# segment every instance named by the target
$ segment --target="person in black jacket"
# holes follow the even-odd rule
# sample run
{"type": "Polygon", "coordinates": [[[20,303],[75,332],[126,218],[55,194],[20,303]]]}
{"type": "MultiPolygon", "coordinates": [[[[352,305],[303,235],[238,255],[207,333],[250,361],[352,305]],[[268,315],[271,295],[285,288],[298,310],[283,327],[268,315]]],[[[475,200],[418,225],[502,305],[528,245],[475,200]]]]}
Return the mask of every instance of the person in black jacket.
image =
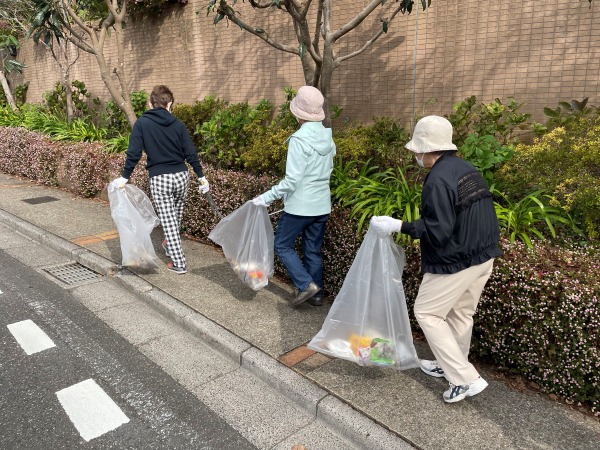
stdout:
{"type": "Polygon", "coordinates": [[[180,228],[185,201],[189,185],[189,174],[186,162],[190,164],[198,178],[200,192],[204,194],[210,190],[208,181],[204,175],[197,155],[197,151],[184,124],[170,113],[175,98],[170,89],[162,84],[153,88],[149,101],[150,110],[146,111],[135,123],[129,140],[126,160],[121,178],[115,180],[117,186],[124,186],[140,159],[144,150],[147,155],[146,168],[149,172],[151,192],[165,236],[162,245],[168,257],[172,259],[167,265],[168,270],[178,274],[187,273],[185,258],[181,245],[180,228]]]}
{"type": "Polygon", "coordinates": [[[435,357],[435,361],[421,360],[421,369],[431,376],[447,378],[451,386],[442,394],[445,401],[451,403],[479,393],[489,385],[468,360],[474,314],[483,289],[492,272],[494,258],[502,255],[499,246],[499,228],[491,193],[481,175],[473,165],[455,155],[457,148],[452,142],[452,124],[442,116],[428,116],[421,119],[415,127],[412,139],[405,147],[414,152],[419,165],[431,169],[424,181],[422,193],[422,209],[421,218],[412,222],[406,222],[387,216],[373,216],[370,224],[382,235],[400,231],[420,241],[423,277],[415,303],[414,312],[435,357]]]}

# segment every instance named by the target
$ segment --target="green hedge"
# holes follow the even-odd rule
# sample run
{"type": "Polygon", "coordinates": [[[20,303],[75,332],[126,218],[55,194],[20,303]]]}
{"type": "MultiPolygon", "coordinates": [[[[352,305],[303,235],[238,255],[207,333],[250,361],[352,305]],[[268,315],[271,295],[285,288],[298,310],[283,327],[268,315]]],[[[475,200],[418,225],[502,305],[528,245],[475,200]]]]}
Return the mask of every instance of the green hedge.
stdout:
{"type": "Polygon", "coordinates": [[[517,145],[513,161],[506,162],[496,175],[497,182],[505,192],[515,198],[519,198],[536,189],[543,189],[553,197],[553,205],[562,207],[571,213],[583,228],[587,236],[594,240],[600,238],[600,125],[585,126],[585,122],[581,122],[580,126],[572,130],[557,128],[548,134],[538,139],[531,145],[517,145]]]}

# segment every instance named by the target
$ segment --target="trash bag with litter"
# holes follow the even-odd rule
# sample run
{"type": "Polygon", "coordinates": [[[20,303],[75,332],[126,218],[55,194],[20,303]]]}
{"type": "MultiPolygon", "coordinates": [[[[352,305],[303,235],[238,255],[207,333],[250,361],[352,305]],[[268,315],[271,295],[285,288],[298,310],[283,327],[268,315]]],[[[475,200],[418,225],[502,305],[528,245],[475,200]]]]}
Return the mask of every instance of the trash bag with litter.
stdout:
{"type": "Polygon", "coordinates": [[[113,182],[108,185],[108,193],[112,217],[118,229],[122,254],[122,266],[146,268],[157,268],[156,255],[150,236],[151,232],[160,222],[147,195],[141,189],[129,184],[119,187],[113,182]]]}
{"type": "Polygon", "coordinates": [[[257,291],[268,285],[268,280],[274,273],[274,232],[266,208],[255,205],[249,201],[221,220],[211,232],[208,237],[222,247],[225,257],[238,277],[253,290],[257,291]]]}
{"type": "Polygon", "coordinates": [[[330,356],[352,361],[360,365],[389,367],[402,370],[419,367],[419,361],[414,346],[402,282],[402,274],[404,267],[404,250],[395,244],[391,236],[379,235],[376,231],[369,229],[351,267],[319,333],[308,343],[308,348],[330,356]]]}

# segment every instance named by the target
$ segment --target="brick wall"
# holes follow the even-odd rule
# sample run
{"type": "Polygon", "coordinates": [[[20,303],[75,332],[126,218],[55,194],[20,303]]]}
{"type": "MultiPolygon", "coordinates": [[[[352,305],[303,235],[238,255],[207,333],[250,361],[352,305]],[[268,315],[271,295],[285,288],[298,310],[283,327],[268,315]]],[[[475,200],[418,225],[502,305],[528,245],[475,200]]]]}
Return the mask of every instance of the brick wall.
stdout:
{"type": "MultiPolygon", "coordinates": [[[[434,0],[430,9],[409,15],[397,17],[386,34],[370,49],[361,55],[345,62],[335,72],[333,84],[333,104],[343,107],[343,116],[355,121],[368,121],[375,115],[396,117],[410,123],[414,94],[415,115],[448,113],[453,103],[475,94],[480,101],[505,100],[509,95],[527,103],[524,110],[543,120],[543,106],[555,106],[557,102],[590,97],[590,103],[597,105],[600,79],[600,21],[593,21],[598,5],[594,2],[590,7],[587,1],[549,0],[540,3],[511,0],[484,5],[479,1],[449,2],[434,0]],[[416,47],[416,81],[413,88],[413,71],[415,59],[415,32],[418,25],[418,37],[416,47]]],[[[283,101],[283,87],[290,86],[297,88],[304,83],[298,56],[278,51],[233,25],[222,22],[216,27],[202,9],[207,0],[192,0],[184,7],[177,7],[159,18],[130,20],[126,32],[127,60],[132,90],[150,90],[154,84],[167,84],[173,89],[177,102],[191,103],[208,95],[214,95],[232,102],[248,101],[255,104],[260,98],[268,98],[277,105],[283,101]]],[[[46,50],[26,42],[18,55],[28,66],[23,76],[12,83],[29,81],[28,102],[40,102],[44,91],[51,89],[60,76],[60,72],[46,50]]],[[[236,5],[246,21],[264,29],[279,40],[294,43],[284,12],[255,12],[246,2],[236,5]]],[[[72,71],[72,79],[83,80],[92,94],[104,100],[110,97],[101,80],[93,57],[82,52],[72,71]]],[[[380,26],[379,14],[365,20],[358,29],[343,37],[337,49],[338,54],[344,54],[365,42],[380,26]]],[[[335,2],[334,27],[340,26],[356,14],[366,2],[357,0],[335,2]]],[[[108,59],[116,58],[113,48],[108,59]]]]}

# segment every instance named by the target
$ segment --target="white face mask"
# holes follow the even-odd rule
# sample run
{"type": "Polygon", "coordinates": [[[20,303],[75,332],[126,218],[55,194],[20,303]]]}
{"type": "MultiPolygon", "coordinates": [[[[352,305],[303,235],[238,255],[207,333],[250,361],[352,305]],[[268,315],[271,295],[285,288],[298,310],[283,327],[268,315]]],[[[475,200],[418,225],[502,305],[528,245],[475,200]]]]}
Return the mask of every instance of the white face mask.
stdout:
{"type": "Polygon", "coordinates": [[[419,166],[424,168],[424,164],[423,160],[424,158],[424,154],[417,154],[415,154],[415,158],[419,166]],[[420,158],[419,159],[419,155],[422,157],[420,158]]]}

